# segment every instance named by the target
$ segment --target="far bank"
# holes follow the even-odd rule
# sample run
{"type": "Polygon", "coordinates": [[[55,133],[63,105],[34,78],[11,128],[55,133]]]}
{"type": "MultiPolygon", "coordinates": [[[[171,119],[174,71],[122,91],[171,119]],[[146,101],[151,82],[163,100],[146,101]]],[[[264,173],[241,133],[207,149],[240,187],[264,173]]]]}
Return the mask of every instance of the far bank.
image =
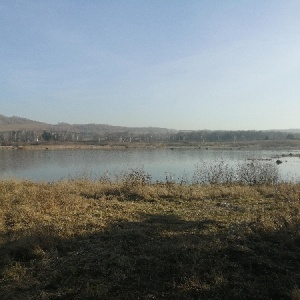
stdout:
{"type": "Polygon", "coordinates": [[[10,145],[0,146],[0,149],[27,150],[49,150],[92,149],[110,150],[111,149],[203,149],[207,150],[211,149],[226,150],[254,150],[256,149],[261,150],[265,149],[268,150],[272,149],[281,150],[289,150],[287,149],[295,150],[300,149],[300,140],[281,140],[277,141],[271,140],[260,140],[258,141],[230,142],[157,142],[153,143],[141,142],[134,142],[130,143],[124,142],[114,142],[92,143],[88,142],[86,143],[82,142],[64,143],[34,143],[30,144],[24,143],[13,143],[10,145]]]}

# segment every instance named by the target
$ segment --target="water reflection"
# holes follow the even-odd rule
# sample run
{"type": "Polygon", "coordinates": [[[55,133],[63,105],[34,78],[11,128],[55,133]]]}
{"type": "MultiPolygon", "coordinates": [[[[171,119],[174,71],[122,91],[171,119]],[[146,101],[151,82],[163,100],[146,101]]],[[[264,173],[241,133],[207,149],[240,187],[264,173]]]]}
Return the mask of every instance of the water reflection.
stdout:
{"type": "MultiPolygon", "coordinates": [[[[1,179],[13,178],[43,181],[52,181],[59,180],[63,178],[74,178],[87,175],[95,179],[107,172],[113,175],[132,168],[142,168],[151,175],[153,180],[165,180],[166,176],[171,176],[176,180],[182,178],[190,179],[198,162],[204,161],[211,164],[215,164],[221,161],[233,166],[248,159],[268,159],[269,162],[276,164],[276,160],[284,154],[290,154],[286,152],[266,150],[262,151],[228,150],[183,149],[139,149],[135,150],[129,149],[127,150],[0,150],[0,175],[1,179]]],[[[287,156],[282,158],[283,163],[277,167],[281,175],[285,180],[300,180],[300,158],[295,156],[295,154],[300,154],[300,151],[294,151],[292,156],[287,156]]]]}

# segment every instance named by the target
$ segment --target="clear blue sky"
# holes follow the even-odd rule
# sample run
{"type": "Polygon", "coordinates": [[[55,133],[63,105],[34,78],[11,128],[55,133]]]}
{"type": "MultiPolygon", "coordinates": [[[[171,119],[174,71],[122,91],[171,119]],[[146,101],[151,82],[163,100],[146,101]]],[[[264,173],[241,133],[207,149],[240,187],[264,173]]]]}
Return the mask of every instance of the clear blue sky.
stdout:
{"type": "Polygon", "coordinates": [[[294,0],[180,0],[121,0],[117,1],[111,0],[0,0],[0,114],[8,116],[14,115],[55,124],[59,122],[78,123],[101,123],[126,126],[154,126],[178,129],[212,129],[231,130],[300,128],[300,0],[294,0]]]}

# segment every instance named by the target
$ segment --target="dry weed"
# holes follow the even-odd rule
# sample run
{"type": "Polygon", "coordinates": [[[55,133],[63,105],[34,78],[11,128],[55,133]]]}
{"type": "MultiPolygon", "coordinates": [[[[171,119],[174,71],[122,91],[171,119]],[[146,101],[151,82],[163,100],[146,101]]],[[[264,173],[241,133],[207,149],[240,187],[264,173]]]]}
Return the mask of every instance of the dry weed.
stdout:
{"type": "Polygon", "coordinates": [[[122,182],[113,182],[109,180],[91,181],[85,179],[47,183],[0,181],[0,299],[56,299],[60,298],[79,299],[241,299],[245,298],[268,299],[298,299],[300,276],[300,238],[299,234],[300,218],[300,184],[213,184],[209,185],[166,183],[151,183],[146,174],[129,174],[122,182]]]}

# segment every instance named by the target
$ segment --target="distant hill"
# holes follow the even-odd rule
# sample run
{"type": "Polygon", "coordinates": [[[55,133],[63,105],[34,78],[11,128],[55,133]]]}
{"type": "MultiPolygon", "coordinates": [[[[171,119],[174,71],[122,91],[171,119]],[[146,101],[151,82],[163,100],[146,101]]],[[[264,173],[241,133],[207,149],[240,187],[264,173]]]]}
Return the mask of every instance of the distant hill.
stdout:
{"type": "Polygon", "coordinates": [[[115,126],[104,124],[77,124],[59,123],[56,125],[49,124],[20,117],[15,116],[11,117],[7,117],[3,115],[0,115],[0,132],[7,131],[30,130],[35,131],[48,130],[60,132],[60,131],[64,131],[83,134],[97,134],[101,135],[106,133],[127,132],[134,134],[141,134],[146,133],[161,134],[174,133],[178,131],[170,129],[155,127],[133,127],[115,126]]]}
{"type": "Polygon", "coordinates": [[[52,126],[50,125],[42,122],[34,121],[29,119],[16,116],[9,117],[3,116],[5,115],[0,115],[0,131],[4,131],[23,130],[45,130],[52,126]]]}
{"type": "Polygon", "coordinates": [[[27,143],[31,143],[39,141],[52,142],[90,142],[94,143],[119,142],[183,142],[187,143],[192,142],[214,142],[218,141],[227,142],[238,142],[268,140],[300,140],[300,129],[276,130],[267,130],[263,131],[251,130],[244,131],[204,130],[181,130],[179,131],[165,128],[153,127],[133,127],[115,126],[104,124],[77,124],[59,123],[55,125],[45,123],[14,116],[9,118],[0,114],[0,144],[5,145],[18,142],[27,143]]]}

